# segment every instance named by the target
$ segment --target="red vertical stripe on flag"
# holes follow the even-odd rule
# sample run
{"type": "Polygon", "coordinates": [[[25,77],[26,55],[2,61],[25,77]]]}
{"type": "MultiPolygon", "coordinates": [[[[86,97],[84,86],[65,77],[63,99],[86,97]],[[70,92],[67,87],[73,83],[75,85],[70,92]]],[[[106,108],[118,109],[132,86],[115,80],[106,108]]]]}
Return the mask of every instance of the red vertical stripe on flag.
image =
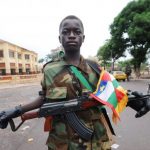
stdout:
{"type": "Polygon", "coordinates": [[[106,72],[104,72],[103,77],[102,75],[101,82],[102,80],[107,81],[111,81],[110,75],[106,72]]]}
{"type": "Polygon", "coordinates": [[[118,102],[120,102],[124,96],[124,93],[123,93],[117,89],[115,89],[115,91],[118,102]]]}

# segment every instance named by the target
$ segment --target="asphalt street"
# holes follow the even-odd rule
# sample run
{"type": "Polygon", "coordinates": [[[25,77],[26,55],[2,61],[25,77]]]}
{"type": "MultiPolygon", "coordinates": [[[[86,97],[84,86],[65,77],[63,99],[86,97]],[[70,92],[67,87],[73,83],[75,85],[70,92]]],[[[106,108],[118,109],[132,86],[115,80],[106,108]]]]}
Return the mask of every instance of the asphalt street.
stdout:
{"type": "MultiPolygon", "coordinates": [[[[135,113],[135,111],[127,107],[124,112],[121,113],[121,121],[116,125],[112,124],[115,130],[116,135],[115,140],[116,142],[112,149],[115,150],[115,149],[120,150],[149,150],[150,148],[150,141],[149,143],[150,135],[149,127],[150,123],[150,113],[148,113],[144,116],[142,118],[138,118],[138,119],[134,117],[135,113]]],[[[30,120],[25,122],[19,129],[18,131],[14,132],[11,131],[10,126],[7,129],[3,130],[0,129],[0,150],[47,150],[47,148],[45,144],[48,133],[44,133],[43,129],[44,119],[33,119],[35,120],[30,120]]],[[[31,83],[29,84],[7,85],[0,85],[0,111],[12,108],[20,104],[24,104],[28,103],[32,101],[38,96],[38,92],[40,89],[40,83],[31,83]]],[[[140,91],[146,93],[147,87],[149,81],[147,80],[133,80],[129,82],[120,82],[120,83],[123,87],[127,89],[140,91]]],[[[15,124],[19,124],[20,120],[21,119],[15,119],[15,124]]],[[[107,109],[110,118],[111,120],[111,110],[107,109]]]]}

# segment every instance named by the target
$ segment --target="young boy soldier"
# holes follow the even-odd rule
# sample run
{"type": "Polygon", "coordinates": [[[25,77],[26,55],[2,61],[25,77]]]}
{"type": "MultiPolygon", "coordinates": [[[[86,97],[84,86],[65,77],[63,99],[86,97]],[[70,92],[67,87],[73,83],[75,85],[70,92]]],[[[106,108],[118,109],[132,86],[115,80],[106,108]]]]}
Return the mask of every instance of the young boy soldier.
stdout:
{"type": "MultiPolygon", "coordinates": [[[[1,112],[0,117],[1,124],[1,128],[6,128],[10,118],[14,118],[19,116],[25,112],[38,108],[45,102],[45,97],[47,98],[47,102],[57,102],[63,100],[67,100],[75,98],[84,94],[88,89],[80,81],[74,72],[71,67],[72,66],[78,70],[84,77],[89,83],[91,90],[95,91],[99,76],[93,68],[89,64],[80,54],[80,48],[85,38],[83,25],[80,19],[75,16],[68,16],[62,20],[60,24],[59,31],[59,40],[62,45],[64,49],[64,57],[59,60],[50,62],[46,64],[43,70],[44,74],[44,77],[42,81],[42,95],[33,102],[24,106],[17,106],[14,110],[1,112]]],[[[108,119],[105,112],[105,116],[101,110],[101,107],[93,107],[89,109],[75,113],[81,121],[88,127],[94,131],[94,134],[90,140],[85,140],[76,133],[68,124],[65,118],[61,116],[53,118],[52,129],[49,134],[47,142],[48,148],[50,150],[111,150],[112,138],[113,130],[107,119],[108,119]]],[[[149,110],[147,106],[141,106],[143,114],[149,110]]],[[[142,115],[141,111],[138,116],[142,115]]]]}

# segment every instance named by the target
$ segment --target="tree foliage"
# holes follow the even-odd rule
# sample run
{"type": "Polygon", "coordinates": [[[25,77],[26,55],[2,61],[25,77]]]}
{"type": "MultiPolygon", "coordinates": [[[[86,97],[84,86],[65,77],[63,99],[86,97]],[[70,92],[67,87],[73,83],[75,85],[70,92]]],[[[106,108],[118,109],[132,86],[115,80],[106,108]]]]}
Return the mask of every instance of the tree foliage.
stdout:
{"type": "Polygon", "coordinates": [[[102,59],[105,61],[109,61],[111,58],[111,52],[109,46],[109,41],[108,41],[101,47],[100,47],[97,53],[98,58],[99,60],[102,59]]]}
{"type": "Polygon", "coordinates": [[[47,62],[51,60],[52,59],[52,55],[51,54],[47,54],[45,57],[45,61],[47,62]]]}
{"type": "Polygon", "coordinates": [[[118,68],[120,68],[120,70],[125,71],[125,68],[128,64],[131,68],[132,66],[131,59],[129,59],[122,61],[118,61],[118,68]]]}
{"type": "Polygon", "coordinates": [[[129,3],[128,4],[120,13],[114,20],[113,24],[110,26],[112,38],[114,39],[116,46],[119,50],[119,46],[120,48],[121,46],[120,50],[123,52],[127,49],[133,57],[132,63],[134,64],[134,68],[137,73],[139,73],[140,69],[141,63],[146,61],[147,57],[147,55],[150,51],[150,0],[139,0],[137,1],[133,1],[129,3]]]}
{"type": "Polygon", "coordinates": [[[42,58],[38,60],[38,63],[43,63],[44,62],[44,58],[42,58]]]}
{"type": "Polygon", "coordinates": [[[105,68],[107,64],[111,59],[111,51],[109,47],[109,40],[107,40],[105,44],[101,47],[99,49],[97,53],[98,60],[100,60],[104,67],[105,68]]]}
{"type": "Polygon", "coordinates": [[[107,41],[103,46],[99,48],[97,55],[97,57],[102,59],[104,62],[105,63],[106,63],[111,60],[112,64],[112,70],[114,70],[114,64],[117,59],[124,56],[124,50],[123,52],[124,46],[124,44],[123,46],[121,39],[120,41],[115,39],[113,36],[111,39],[107,40],[107,41]]]}

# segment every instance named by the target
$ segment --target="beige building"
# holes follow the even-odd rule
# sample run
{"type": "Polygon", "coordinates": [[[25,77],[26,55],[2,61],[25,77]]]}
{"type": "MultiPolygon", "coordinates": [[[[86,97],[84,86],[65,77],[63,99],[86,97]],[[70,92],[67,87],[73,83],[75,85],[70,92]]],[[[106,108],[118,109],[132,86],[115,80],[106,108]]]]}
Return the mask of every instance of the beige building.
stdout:
{"type": "Polygon", "coordinates": [[[38,69],[38,61],[37,63],[38,54],[33,51],[31,51],[16,45],[5,41],[4,40],[0,40],[0,75],[8,75],[23,74],[27,74],[32,73],[30,74],[37,73],[38,69]]]}

